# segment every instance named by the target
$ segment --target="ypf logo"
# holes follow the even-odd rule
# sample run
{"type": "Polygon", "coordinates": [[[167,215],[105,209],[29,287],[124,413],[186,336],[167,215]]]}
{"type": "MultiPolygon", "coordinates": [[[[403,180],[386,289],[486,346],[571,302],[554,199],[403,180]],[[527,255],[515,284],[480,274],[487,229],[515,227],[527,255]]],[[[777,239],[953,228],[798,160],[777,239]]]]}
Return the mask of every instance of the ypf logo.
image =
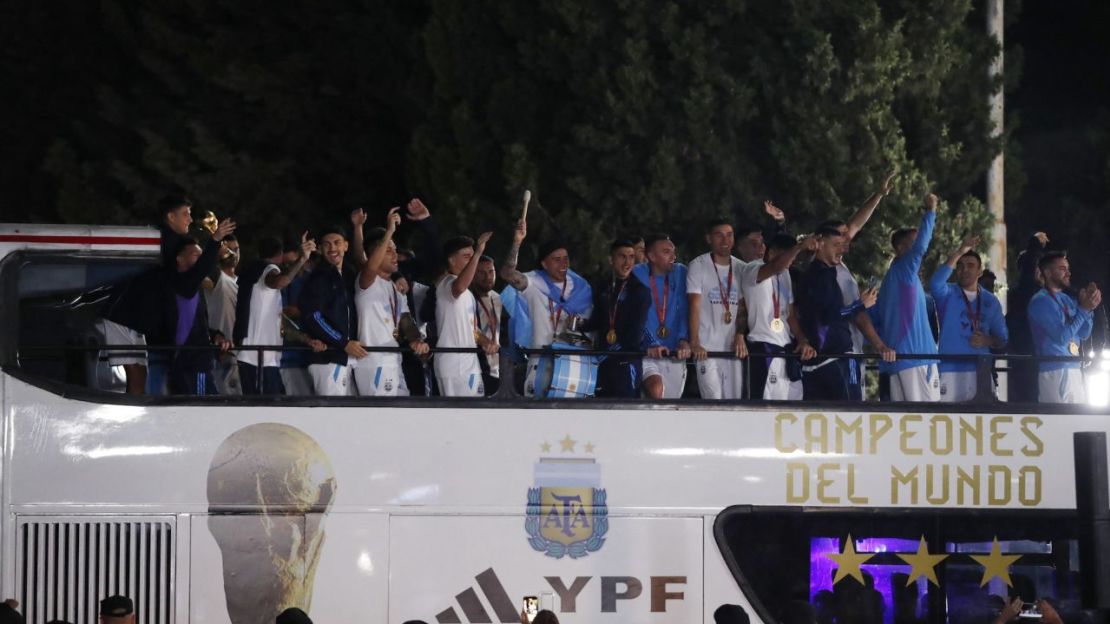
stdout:
{"type": "Polygon", "coordinates": [[[558,442],[560,449],[558,453],[552,453],[552,445],[546,442],[540,446],[544,454],[534,466],[534,487],[529,488],[525,525],[530,544],[535,550],[557,559],[567,556],[576,559],[598,550],[604,545],[608,526],[606,492],[601,486],[600,466],[592,456],[595,446],[591,443],[584,444],[582,453],[576,453],[577,442],[568,435],[558,442]]]}

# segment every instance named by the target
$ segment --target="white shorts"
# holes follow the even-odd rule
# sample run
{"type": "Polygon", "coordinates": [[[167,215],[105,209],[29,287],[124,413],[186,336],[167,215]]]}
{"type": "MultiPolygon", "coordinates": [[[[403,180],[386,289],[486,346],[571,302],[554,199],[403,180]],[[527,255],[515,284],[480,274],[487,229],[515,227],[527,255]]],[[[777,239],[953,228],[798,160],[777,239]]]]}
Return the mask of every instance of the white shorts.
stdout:
{"type": "Polygon", "coordinates": [[[653,376],[661,376],[663,383],[663,399],[681,398],[685,385],[687,374],[686,362],[667,358],[648,358],[644,357],[643,362],[642,382],[653,376]]]}
{"type": "Polygon", "coordinates": [[[359,361],[353,368],[353,375],[359,396],[410,396],[398,358],[387,359],[383,358],[376,358],[372,355],[359,361]]]}
{"type": "Polygon", "coordinates": [[[1047,403],[1086,404],[1086,390],[1082,371],[1077,368],[1063,368],[1049,371],[1041,371],[1038,376],[1039,386],[1039,403],[1047,403]]]}
{"type": "Polygon", "coordinates": [[[311,378],[306,368],[300,367],[282,367],[280,372],[287,396],[310,396],[314,394],[313,383],[311,378]]]}
{"type": "Polygon", "coordinates": [[[763,393],[763,399],[776,401],[787,400],[803,400],[803,385],[801,380],[792,381],[788,378],[786,368],[787,360],[783,358],[773,358],[769,367],[763,393]]]}
{"type": "Polygon", "coordinates": [[[698,385],[701,398],[717,400],[722,399],[743,399],[743,369],[741,360],[732,358],[708,358],[696,363],[698,385]]]}
{"type": "Polygon", "coordinates": [[[896,401],[919,402],[938,402],[940,398],[940,380],[936,363],[904,369],[890,376],[891,400],[896,401]]]}
{"type": "Polygon", "coordinates": [[[484,385],[479,364],[476,354],[439,354],[432,360],[441,396],[456,397],[484,397],[484,385]]]}
{"type": "Polygon", "coordinates": [[[940,373],[940,402],[964,402],[974,399],[977,388],[977,371],[948,371],[940,373]]]}
{"type": "MultiPolygon", "coordinates": [[[[100,319],[98,323],[98,329],[103,338],[103,344],[116,346],[123,345],[134,345],[138,347],[146,347],[145,337],[135,330],[106,319],[100,319]]],[[[111,366],[131,365],[139,365],[146,366],[147,358],[145,349],[136,349],[135,351],[123,350],[115,350],[105,351],[104,355],[111,366]]]]}
{"type": "Polygon", "coordinates": [[[308,366],[308,371],[311,377],[315,394],[319,396],[354,396],[354,389],[350,364],[329,364],[312,364],[308,366]]]}

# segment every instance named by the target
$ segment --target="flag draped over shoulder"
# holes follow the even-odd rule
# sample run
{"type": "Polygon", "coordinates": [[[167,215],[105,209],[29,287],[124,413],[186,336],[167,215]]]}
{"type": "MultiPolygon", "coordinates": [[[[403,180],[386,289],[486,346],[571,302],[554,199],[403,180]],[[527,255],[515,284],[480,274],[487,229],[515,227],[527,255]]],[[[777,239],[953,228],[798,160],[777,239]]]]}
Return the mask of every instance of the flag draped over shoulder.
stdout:
{"type": "MultiPolygon", "coordinates": [[[[567,278],[571,283],[570,293],[566,301],[561,301],[561,291],[544,270],[536,270],[527,274],[528,280],[540,280],[536,284],[552,303],[556,311],[561,309],[565,315],[584,316],[592,304],[592,289],[585,279],[573,271],[568,270],[567,278]]],[[[510,316],[509,327],[509,334],[513,344],[525,348],[537,348],[545,345],[532,345],[533,324],[527,302],[520,292],[510,285],[501,292],[502,301],[504,308],[510,316]]]]}

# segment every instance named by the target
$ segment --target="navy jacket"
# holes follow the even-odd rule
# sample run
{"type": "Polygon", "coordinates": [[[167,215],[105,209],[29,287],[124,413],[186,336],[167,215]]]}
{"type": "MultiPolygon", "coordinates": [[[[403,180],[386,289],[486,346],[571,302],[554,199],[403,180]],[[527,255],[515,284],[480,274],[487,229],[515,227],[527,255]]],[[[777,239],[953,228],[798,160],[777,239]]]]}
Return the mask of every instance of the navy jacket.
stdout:
{"type": "MultiPolygon", "coordinates": [[[[819,260],[815,259],[803,276],[799,296],[799,313],[801,326],[811,345],[820,353],[846,353],[852,350],[852,341],[850,327],[856,314],[863,308],[861,303],[857,302],[844,307],[842,295],[836,277],[836,267],[827,265],[819,260]]],[[[820,359],[812,363],[820,363],[820,359]]]]}
{"type": "Polygon", "coordinates": [[[612,277],[596,281],[592,288],[593,296],[593,314],[583,327],[583,331],[597,331],[595,348],[601,350],[616,350],[633,351],[641,349],[647,342],[645,331],[647,317],[651,304],[650,291],[638,279],[630,275],[625,288],[617,304],[614,324],[617,335],[617,344],[609,345],[606,338],[609,330],[609,315],[612,309],[611,298],[620,291],[620,283],[614,289],[612,277]]]}
{"type": "Polygon", "coordinates": [[[330,349],[320,353],[312,353],[309,360],[310,364],[347,364],[348,356],[344,350],[348,342],[357,336],[357,315],[354,300],[354,284],[357,274],[345,263],[342,274],[326,262],[311,272],[304,286],[300,299],[301,320],[305,332],[328,345],[330,349]]]}

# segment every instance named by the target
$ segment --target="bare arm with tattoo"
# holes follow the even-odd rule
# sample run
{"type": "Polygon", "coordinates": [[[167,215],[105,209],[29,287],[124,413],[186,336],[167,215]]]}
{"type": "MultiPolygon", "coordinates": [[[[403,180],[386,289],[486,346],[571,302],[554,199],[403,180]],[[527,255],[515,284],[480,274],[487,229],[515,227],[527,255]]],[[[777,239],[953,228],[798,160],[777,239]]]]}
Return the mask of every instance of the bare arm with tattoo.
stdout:
{"type": "Polygon", "coordinates": [[[527,234],[527,228],[525,220],[519,220],[514,232],[512,245],[504,263],[500,270],[500,277],[519,291],[524,291],[528,285],[528,278],[521,272],[517,268],[518,258],[520,247],[527,234]]]}

